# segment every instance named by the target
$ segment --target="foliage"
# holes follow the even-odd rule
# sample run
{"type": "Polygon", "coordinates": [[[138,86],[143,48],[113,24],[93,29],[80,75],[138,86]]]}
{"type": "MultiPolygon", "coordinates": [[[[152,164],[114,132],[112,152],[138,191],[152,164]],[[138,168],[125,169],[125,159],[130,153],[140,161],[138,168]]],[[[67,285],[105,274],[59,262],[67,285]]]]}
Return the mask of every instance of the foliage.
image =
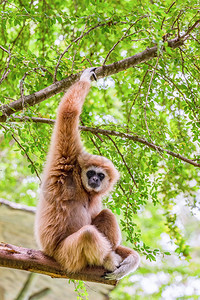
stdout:
{"type": "MultiPolygon", "coordinates": [[[[136,135],[151,143],[178,154],[196,163],[200,163],[199,146],[200,111],[199,88],[200,79],[199,74],[200,67],[199,63],[200,43],[199,30],[194,28],[183,45],[175,49],[170,48],[166,41],[186,32],[199,18],[198,1],[129,1],[67,1],[13,1],[1,1],[0,47],[0,77],[1,89],[0,100],[2,104],[9,104],[23,96],[37,92],[53,83],[78,72],[87,67],[113,63],[129,57],[158,44],[158,56],[150,60],[123,71],[108,78],[101,79],[93,86],[85,104],[81,119],[81,125],[136,135]]],[[[169,254],[159,243],[161,233],[166,232],[176,246],[176,253],[183,258],[189,258],[188,238],[175,208],[184,201],[193,210],[199,207],[199,167],[185,162],[158,149],[154,150],[147,145],[125,138],[86,132],[81,132],[86,149],[92,153],[103,155],[111,159],[120,171],[121,179],[112,196],[105,200],[105,205],[111,208],[118,216],[128,244],[139,251],[150,261],[156,260],[156,255],[169,254]],[[153,216],[144,222],[144,212],[149,213],[153,216]]],[[[40,174],[45,160],[52,129],[52,125],[25,121],[19,123],[13,122],[13,115],[3,125],[1,133],[1,156],[0,185],[1,197],[30,205],[36,205],[40,174]]],[[[54,119],[61,94],[51,98],[31,107],[26,107],[14,116],[40,117],[54,119]]]]}
{"type": "Polygon", "coordinates": [[[88,300],[88,295],[86,287],[83,281],[78,281],[76,282],[75,280],[71,280],[74,284],[75,288],[76,293],[77,291],[77,300],[80,300],[85,299],[83,300],[88,300]]]}

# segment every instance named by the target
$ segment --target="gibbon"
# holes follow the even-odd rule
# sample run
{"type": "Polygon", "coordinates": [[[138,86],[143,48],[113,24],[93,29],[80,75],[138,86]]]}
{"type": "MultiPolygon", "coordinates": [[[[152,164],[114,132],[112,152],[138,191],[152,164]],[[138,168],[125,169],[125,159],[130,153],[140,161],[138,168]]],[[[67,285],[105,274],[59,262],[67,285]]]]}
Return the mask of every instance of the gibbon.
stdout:
{"type": "Polygon", "coordinates": [[[131,249],[120,245],[121,239],[121,233],[118,224],[114,215],[109,209],[102,209],[102,196],[106,195],[113,187],[119,178],[119,174],[110,160],[100,156],[90,154],[84,151],[81,141],[78,127],[79,123],[79,118],[85,98],[90,88],[92,75],[95,79],[95,68],[89,68],[82,73],[80,80],[71,87],[64,96],[58,108],[57,117],[52,137],[46,164],[43,175],[40,197],[36,215],[35,228],[36,239],[41,249],[48,255],[52,257],[65,269],[69,272],[77,272],[88,266],[102,266],[108,271],[105,275],[105,279],[119,279],[138,267],[140,259],[138,253],[131,249]]]}

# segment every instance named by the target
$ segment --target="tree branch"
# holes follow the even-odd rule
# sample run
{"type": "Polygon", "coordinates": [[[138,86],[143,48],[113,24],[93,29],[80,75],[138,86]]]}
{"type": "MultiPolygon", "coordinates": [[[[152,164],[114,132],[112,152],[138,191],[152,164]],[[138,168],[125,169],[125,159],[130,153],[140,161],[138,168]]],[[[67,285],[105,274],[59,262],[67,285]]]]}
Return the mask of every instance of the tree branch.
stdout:
{"type": "Polygon", "coordinates": [[[46,288],[42,289],[42,290],[38,292],[33,294],[33,295],[30,296],[28,300],[37,300],[44,297],[45,296],[51,292],[51,289],[49,288],[46,288]]]}
{"type": "Polygon", "coordinates": [[[15,246],[10,244],[0,243],[0,267],[5,267],[23,270],[46,275],[50,276],[54,278],[64,278],[102,283],[112,285],[116,285],[118,281],[112,280],[105,280],[102,276],[106,270],[101,267],[89,267],[80,272],[76,273],[68,273],[67,271],[63,271],[58,263],[54,259],[47,256],[42,252],[38,250],[29,249],[15,246]]]}
{"type": "Polygon", "coordinates": [[[36,208],[32,206],[29,206],[23,205],[19,203],[11,202],[5,199],[1,198],[0,199],[0,206],[3,205],[4,205],[10,208],[10,209],[19,210],[20,210],[32,213],[34,214],[36,212],[36,208]]]}
{"type": "MultiPolygon", "coordinates": [[[[111,25],[115,25],[119,23],[117,22],[112,22],[112,20],[108,20],[108,21],[103,23],[99,23],[92,27],[86,32],[84,32],[86,28],[86,25],[83,31],[80,36],[74,39],[69,46],[65,49],[63,53],[62,52],[58,60],[57,64],[55,68],[54,77],[53,75],[54,82],[56,81],[56,77],[57,73],[62,57],[66,54],[73,44],[79,41],[84,37],[89,34],[89,33],[97,28],[107,25],[111,23],[113,24],[111,25]]],[[[127,23],[125,22],[119,22],[122,23],[127,23]]],[[[138,21],[143,18],[143,17],[138,20],[138,21]]],[[[135,24],[137,22],[136,20],[135,24]]]]}
{"type": "MultiPolygon", "coordinates": [[[[154,58],[157,57],[157,53],[158,47],[154,46],[143,51],[130,57],[114,63],[104,66],[96,68],[96,72],[97,78],[100,78],[115,74],[122,71],[135,66],[139,64],[154,58]]],[[[39,91],[27,96],[24,96],[24,102],[25,106],[32,106],[37,104],[67,89],[80,77],[81,73],[76,73],[78,74],[73,74],[67,78],[56,82],[49,86],[39,91]]],[[[6,121],[7,117],[18,111],[23,110],[23,102],[21,97],[19,99],[9,104],[4,105],[0,107],[2,114],[0,117],[0,121],[6,121]]],[[[177,37],[168,41],[168,46],[174,49],[182,45],[183,45],[184,41],[189,37],[189,33],[195,28],[199,26],[199,19],[188,29],[186,33],[179,37],[177,37]]]]}
{"type": "Polygon", "coordinates": [[[127,169],[129,174],[132,179],[133,182],[136,187],[137,188],[138,188],[137,184],[128,165],[127,164],[125,159],[123,155],[119,149],[117,145],[113,139],[108,135],[107,136],[112,142],[121,158],[122,158],[122,160],[127,169]]]}
{"type": "Polygon", "coordinates": [[[35,282],[36,276],[36,274],[34,273],[30,273],[28,276],[28,277],[24,285],[15,299],[16,300],[24,300],[28,299],[29,295],[30,295],[31,289],[33,286],[35,282]]]}
{"type": "MultiPolygon", "coordinates": [[[[166,152],[168,155],[172,156],[197,167],[200,167],[200,164],[195,161],[196,160],[189,159],[179,154],[156,145],[155,144],[144,139],[136,135],[125,133],[119,132],[112,130],[108,130],[83,126],[79,126],[79,129],[83,131],[88,131],[96,135],[101,134],[105,136],[115,136],[135,141],[143,144],[153,149],[162,153],[166,152]]],[[[19,122],[23,122],[24,120],[39,123],[55,124],[55,120],[42,118],[16,117],[12,120],[19,122]]]]}
{"type": "MultiPolygon", "coordinates": [[[[64,278],[102,283],[112,285],[116,285],[117,281],[113,280],[109,281],[101,277],[107,271],[102,267],[89,267],[78,273],[73,274],[62,270],[60,266],[54,259],[47,256],[41,251],[19,247],[10,244],[0,243],[0,267],[5,267],[23,270],[46,275],[56,278],[64,278]]],[[[36,208],[23,205],[0,198],[0,204],[5,205],[10,208],[24,211],[34,213],[36,212],[36,208]]],[[[29,298],[32,299],[33,296],[29,298]]]]}
{"type": "Polygon", "coordinates": [[[7,50],[1,46],[0,47],[1,49],[9,54],[9,56],[7,60],[7,65],[4,71],[0,80],[0,84],[6,79],[8,75],[11,71],[9,68],[10,62],[12,57],[10,49],[10,45],[9,48],[9,50],[7,50]]]}
{"type": "Polygon", "coordinates": [[[0,44],[0,49],[4,50],[3,51],[8,53],[9,55],[10,53],[10,51],[6,49],[2,46],[0,44]]]}
{"type": "Polygon", "coordinates": [[[79,128],[84,131],[88,131],[93,133],[96,134],[96,133],[106,135],[108,136],[111,135],[119,137],[124,138],[138,142],[143,144],[157,151],[164,152],[165,152],[169,155],[179,159],[181,160],[197,167],[200,167],[200,164],[195,162],[196,161],[187,158],[183,156],[178,153],[168,150],[156,145],[155,144],[144,139],[139,137],[138,135],[134,135],[125,133],[108,130],[97,128],[86,127],[80,126],[79,128]]]}
{"type": "MultiPolygon", "coordinates": [[[[119,40],[115,43],[106,56],[106,57],[102,65],[104,66],[107,60],[111,53],[115,48],[122,40],[128,36],[128,33],[132,27],[136,24],[142,19],[147,17],[149,16],[145,15],[141,17],[137,20],[137,21],[131,24],[129,28],[128,28],[119,40]]],[[[138,33],[136,32],[135,32],[130,35],[132,35],[138,33]]]]}

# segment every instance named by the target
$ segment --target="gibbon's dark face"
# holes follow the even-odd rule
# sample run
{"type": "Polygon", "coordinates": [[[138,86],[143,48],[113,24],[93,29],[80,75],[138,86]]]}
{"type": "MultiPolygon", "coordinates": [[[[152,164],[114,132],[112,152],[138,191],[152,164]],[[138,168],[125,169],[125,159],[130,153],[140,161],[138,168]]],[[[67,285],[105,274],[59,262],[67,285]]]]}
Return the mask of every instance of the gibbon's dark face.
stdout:
{"type": "Polygon", "coordinates": [[[105,174],[102,172],[96,172],[96,170],[90,170],[86,173],[88,180],[88,184],[90,187],[94,189],[100,187],[101,183],[105,177],[105,174]]]}
{"type": "Polygon", "coordinates": [[[109,177],[106,171],[101,167],[93,166],[91,166],[86,169],[83,169],[82,172],[81,176],[83,184],[87,191],[91,192],[92,191],[99,192],[103,192],[107,190],[109,186],[109,177]]]}

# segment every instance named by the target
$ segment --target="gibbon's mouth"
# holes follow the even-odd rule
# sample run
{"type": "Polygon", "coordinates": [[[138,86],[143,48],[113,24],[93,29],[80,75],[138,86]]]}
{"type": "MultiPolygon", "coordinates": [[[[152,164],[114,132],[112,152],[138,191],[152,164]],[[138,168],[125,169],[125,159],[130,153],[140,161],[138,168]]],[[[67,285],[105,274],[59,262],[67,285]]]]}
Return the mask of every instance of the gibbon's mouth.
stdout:
{"type": "Polygon", "coordinates": [[[88,185],[94,189],[99,187],[101,185],[98,183],[93,183],[95,182],[91,183],[88,185]]]}

